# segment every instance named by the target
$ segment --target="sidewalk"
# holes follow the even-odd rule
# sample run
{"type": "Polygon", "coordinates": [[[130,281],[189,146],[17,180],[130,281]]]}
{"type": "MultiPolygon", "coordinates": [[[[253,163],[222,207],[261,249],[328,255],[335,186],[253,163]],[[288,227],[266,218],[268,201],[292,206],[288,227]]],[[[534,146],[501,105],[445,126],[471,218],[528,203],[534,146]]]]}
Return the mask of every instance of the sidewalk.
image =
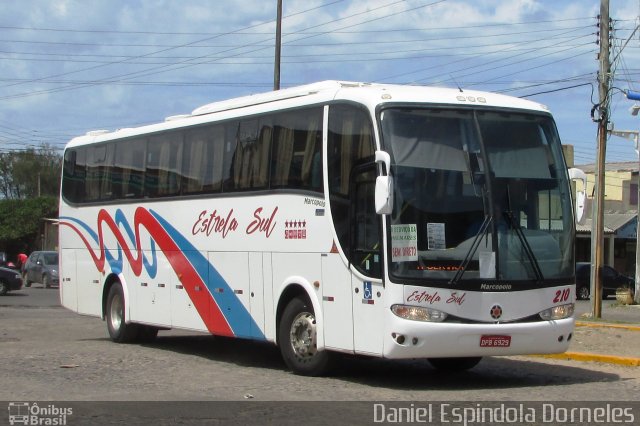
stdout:
{"type": "Polygon", "coordinates": [[[576,320],[576,329],[568,351],[563,354],[545,355],[543,357],[581,361],[602,362],[630,366],[640,367],[640,305],[618,305],[609,301],[603,304],[601,319],[592,319],[590,313],[590,305],[581,304],[577,307],[575,316],[576,320]]]}

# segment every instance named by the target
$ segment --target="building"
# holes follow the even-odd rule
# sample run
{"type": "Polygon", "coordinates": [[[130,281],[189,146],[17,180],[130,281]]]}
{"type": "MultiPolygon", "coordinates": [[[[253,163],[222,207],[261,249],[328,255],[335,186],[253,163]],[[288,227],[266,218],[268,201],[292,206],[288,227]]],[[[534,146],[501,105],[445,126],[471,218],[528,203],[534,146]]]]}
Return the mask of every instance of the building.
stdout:
{"type": "MultiPolygon", "coordinates": [[[[639,166],[638,161],[631,162],[612,162],[605,165],[604,234],[605,243],[603,252],[604,256],[604,263],[613,267],[620,272],[631,276],[635,276],[635,258],[637,243],[638,184],[639,166]]],[[[577,225],[576,246],[576,261],[590,261],[591,251],[591,233],[593,197],[595,182],[595,164],[574,166],[585,172],[587,176],[587,191],[586,214],[587,219],[583,225],[577,225]]]]}

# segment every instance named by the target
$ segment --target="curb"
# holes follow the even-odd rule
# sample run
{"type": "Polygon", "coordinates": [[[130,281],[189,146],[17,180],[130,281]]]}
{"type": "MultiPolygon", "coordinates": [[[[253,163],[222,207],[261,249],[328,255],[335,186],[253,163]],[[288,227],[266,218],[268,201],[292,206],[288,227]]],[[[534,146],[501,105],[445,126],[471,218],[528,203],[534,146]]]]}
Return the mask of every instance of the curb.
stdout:
{"type": "MultiPolygon", "coordinates": [[[[532,357],[566,360],[571,360],[587,362],[596,362],[613,364],[634,367],[640,367],[640,358],[632,357],[627,357],[612,355],[605,355],[581,352],[566,352],[559,354],[543,354],[529,355],[532,357]]],[[[633,331],[640,331],[640,325],[631,325],[604,323],[600,323],[580,321],[575,321],[575,327],[607,328],[614,329],[621,329],[633,331]]]]}
{"type": "Polygon", "coordinates": [[[575,321],[575,327],[582,327],[605,328],[609,328],[624,329],[634,331],[640,331],[640,325],[625,325],[621,324],[599,323],[579,321],[575,321]]]}
{"type": "Polygon", "coordinates": [[[614,364],[635,367],[640,367],[640,358],[616,356],[612,355],[602,355],[589,353],[575,352],[566,352],[561,354],[552,354],[532,355],[530,356],[536,357],[556,359],[567,360],[572,360],[592,362],[598,362],[614,364]]]}

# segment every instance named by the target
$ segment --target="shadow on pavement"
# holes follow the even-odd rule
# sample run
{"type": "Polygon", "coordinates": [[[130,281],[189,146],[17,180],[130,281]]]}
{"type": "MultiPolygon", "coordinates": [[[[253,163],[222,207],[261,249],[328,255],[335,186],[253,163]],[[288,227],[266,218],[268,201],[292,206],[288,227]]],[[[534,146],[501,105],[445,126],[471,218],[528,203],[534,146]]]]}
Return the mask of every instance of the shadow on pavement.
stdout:
{"type": "MultiPolygon", "coordinates": [[[[364,385],[397,390],[463,390],[519,388],[552,386],[601,382],[614,382],[620,379],[618,375],[594,370],[580,366],[555,365],[534,360],[523,360],[505,357],[485,357],[478,366],[469,371],[453,373],[434,370],[426,360],[391,360],[341,355],[337,367],[331,374],[331,378],[364,385]]],[[[203,335],[175,336],[159,336],[156,341],[142,346],[178,353],[198,356],[210,361],[228,363],[243,367],[258,368],[273,370],[286,370],[278,348],[272,344],[245,340],[203,335]]]]}

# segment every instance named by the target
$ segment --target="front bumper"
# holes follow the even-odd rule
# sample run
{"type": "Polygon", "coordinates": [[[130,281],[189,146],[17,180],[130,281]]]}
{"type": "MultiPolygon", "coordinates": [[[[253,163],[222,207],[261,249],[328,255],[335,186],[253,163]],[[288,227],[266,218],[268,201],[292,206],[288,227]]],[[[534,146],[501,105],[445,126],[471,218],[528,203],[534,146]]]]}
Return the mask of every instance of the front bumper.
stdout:
{"type": "Polygon", "coordinates": [[[385,331],[383,357],[392,359],[413,358],[486,356],[561,353],[568,349],[573,333],[575,322],[573,317],[559,320],[513,323],[486,324],[440,323],[428,323],[403,319],[392,315],[385,331]],[[510,336],[510,343],[509,347],[480,347],[481,336],[510,336]]]}

